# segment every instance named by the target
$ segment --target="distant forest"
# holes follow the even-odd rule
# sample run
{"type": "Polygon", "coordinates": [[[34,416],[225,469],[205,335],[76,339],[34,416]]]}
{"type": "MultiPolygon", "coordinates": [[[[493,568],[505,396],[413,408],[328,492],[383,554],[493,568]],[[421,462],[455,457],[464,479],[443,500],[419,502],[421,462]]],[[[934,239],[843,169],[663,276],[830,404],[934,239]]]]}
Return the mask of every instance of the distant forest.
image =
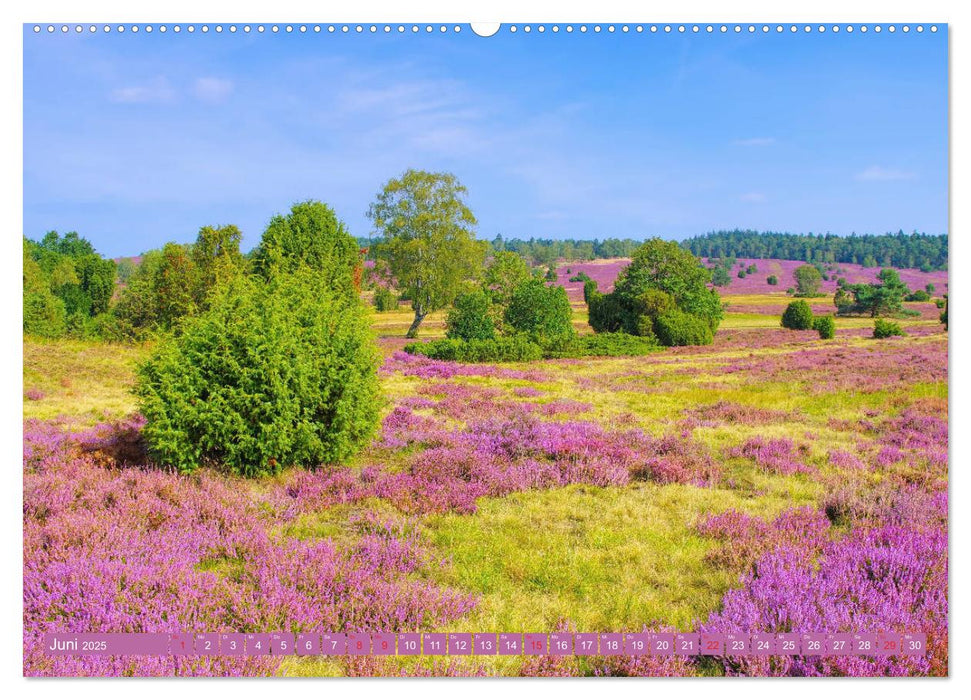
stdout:
{"type": "Polygon", "coordinates": [[[895,234],[838,236],[831,234],[820,235],[765,232],[750,230],[716,231],[684,240],[682,245],[699,257],[720,258],[773,258],[826,263],[849,263],[872,267],[918,268],[926,272],[948,268],[948,235],[905,234],[902,230],[895,234]]]}
{"type": "MultiPolygon", "coordinates": [[[[901,231],[895,234],[838,236],[831,234],[795,234],[736,229],[731,231],[717,231],[683,240],[681,245],[699,257],[718,258],[773,258],[825,263],[849,263],[872,267],[915,268],[928,271],[948,268],[948,235],[906,234],[901,231]]],[[[604,239],[576,239],[506,238],[498,235],[489,243],[493,251],[514,251],[533,265],[548,265],[556,261],[570,262],[609,258],[630,257],[643,240],[610,238],[604,239]]],[[[379,242],[373,238],[358,238],[362,248],[379,242]]]]}

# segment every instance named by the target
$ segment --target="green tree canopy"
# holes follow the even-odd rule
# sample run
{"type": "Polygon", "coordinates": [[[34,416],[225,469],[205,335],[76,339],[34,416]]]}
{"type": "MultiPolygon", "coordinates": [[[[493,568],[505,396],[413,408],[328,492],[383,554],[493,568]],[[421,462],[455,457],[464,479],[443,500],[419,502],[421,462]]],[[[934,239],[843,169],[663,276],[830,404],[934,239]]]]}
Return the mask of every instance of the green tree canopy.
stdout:
{"type": "Polygon", "coordinates": [[[680,311],[704,318],[715,331],[723,315],[719,294],[707,286],[711,279],[711,271],[703,266],[698,258],[675,242],[655,238],[647,241],[636,250],[629,265],[618,276],[614,291],[626,305],[633,306],[637,297],[649,289],[658,289],[671,295],[680,311]]]}
{"type": "Polygon", "coordinates": [[[794,274],[796,281],[796,292],[797,296],[808,297],[816,296],[819,292],[822,280],[822,275],[817,267],[812,265],[801,265],[795,269],[794,274]]]}
{"type": "Polygon", "coordinates": [[[504,307],[508,305],[515,287],[532,278],[530,270],[526,262],[519,254],[509,251],[499,251],[494,254],[491,261],[486,268],[483,277],[483,285],[489,293],[493,303],[504,307]]]}
{"type": "Polygon", "coordinates": [[[465,202],[467,191],[454,175],[409,169],[399,177],[386,183],[367,213],[382,240],[374,246],[374,255],[379,272],[394,280],[395,287],[411,300],[415,318],[407,333],[407,337],[416,337],[420,324],[429,313],[450,305],[468,282],[477,280],[481,275],[487,244],[476,240],[474,232],[476,219],[465,202]]]}
{"type": "Polygon", "coordinates": [[[293,205],[287,216],[277,215],[270,221],[253,255],[254,269],[266,279],[278,274],[287,274],[306,264],[336,290],[349,294],[356,293],[357,277],[362,265],[359,245],[330,207],[318,201],[310,200],[293,205]]]}

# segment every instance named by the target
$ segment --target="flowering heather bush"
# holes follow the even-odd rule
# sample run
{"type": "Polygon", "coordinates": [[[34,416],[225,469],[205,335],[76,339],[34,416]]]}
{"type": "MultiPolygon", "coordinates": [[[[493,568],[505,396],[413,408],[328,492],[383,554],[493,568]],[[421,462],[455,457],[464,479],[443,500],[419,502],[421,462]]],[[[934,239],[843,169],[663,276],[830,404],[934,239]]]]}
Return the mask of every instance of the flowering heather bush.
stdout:
{"type": "Polygon", "coordinates": [[[720,541],[720,545],[705,558],[715,565],[742,568],[748,567],[761,555],[778,547],[800,545],[804,554],[811,558],[827,540],[830,524],[823,512],[807,507],[787,510],[770,522],[733,510],[705,517],[695,526],[699,534],[720,541]]]}
{"type": "Polygon", "coordinates": [[[399,372],[405,376],[413,376],[423,379],[448,379],[454,376],[476,376],[506,379],[518,379],[537,382],[547,381],[548,377],[538,370],[519,370],[479,364],[465,364],[435,360],[421,356],[398,351],[386,360],[380,371],[383,375],[399,372]]]}
{"type": "Polygon", "coordinates": [[[33,401],[37,401],[41,400],[45,397],[45,393],[39,389],[35,388],[29,388],[24,393],[24,397],[28,400],[33,401]]]}
{"type": "Polygon", "coordinates": [[[902,484],[892,480],[885,480],[876,485],[855,481],[847,482],[841,479],[823,498],[823,509],[830,521],[837,525],[865,527],[876,525],[896,525],[918,530],[947,528],[948,498],[946,491],[931,492],[914,485],[902,484]]]}
{"type": "Polygon", "coordinates": [[[233,481],[203,471],[188,477],[151,469],[105,469],[96,455],[110,453],[118,437],[105,425],[83,434],[68,434],[55,426],[25,425],[24,463],[24,672],[28,675],[264,675],[273,671],[277,661],[252,657],[48,657],[39,649],[44,633],[53,632],[296,631],[325,628],[340,630],[414,630],[441,626],[471,610],[473,598],[409,578],[429,557],[414,535],[399,527],[373,519],[363,523],[356,541],[339,546],[329,540],[295,540],[272,535],[274,524],[256,497],[233,481]]]}
{"type": "Polygon", "coordinates": [[[473,513],[478,497],[501,496],[514,492],[584,483],[601,486],[624,485],[635,479],[705,485],[718,479],[718,468],[704,448],[685,437],[653,438],[637,430],[609,432],[596,423],[579,421],[545,422],[530,414],[468,421],[463,427],[447,428],[432,418],[398,407],[384,420],[383,436],[377,447],[409,450],[404,469],[386,469],[379,465],[368,466],[358,476],[346,469],[289,475],[282,487],[275,490],[271,498],[276,507],[287,513],[307,512],[335,504],[355,502],[374,497],[386,499],[406,513],[452,512],[473,513]]]}
{"type": "Polygon", "coordinates": [[[799,415],[793,412],[762,408],[725,401],[719,401],[713,404],[693,408],[686,408],[683,412],[687,418],[702,421],[707,425],[736,424],[753,426],[764,425],[781,422],[799,420],[799,415]]]}
{"type": "Polygon", "coordinates": [[[790,382],[799,381],[807,392],[815,394],[843,391],[850,387],[857,393],[868,393],[886,390],[888,386],[901,387],[917,383],[943,382],[947,380],[947,346],[941,335],[942,341],[916,342],[882,345],[863,349],[836,345],[816,346],[787,353],[755,354],[726,363],[705,368],[705,372],[712,375],[726,374],[737,375],[749,382],[772,381],[790,382]]]}
{"type": "Polygon", "coordinates": [[[829,452],[828,459],[830,464],[839,468],[844,469],[858,470],[867,469],[867,465],[854,454],[844,450],[833,450],[829,452]]]}
{"type": "Polygon", "coordinates": [[[725,594],[721,611],[711,616],[700,632],[788,632],[921,631],[927,633],[930,657],[807,656],[803,657],[723,657],[724,671],[730,675],[815,676],[885,676],[946,674],[947,642],[947,533],[943,529],[921,532],[899,526],[890,525],[857,530],[841,540],[825,544],[818,560],[814,564],[798,546],[784,547],[762,557],[749,575],[742,577],[742,586],[725,594]]]}
{"type": "Polygon", "coordinates": [[[758,466],[770,472],[786,475],[810,472],[814,470],[799,459],[807,453],[807,447],[803,445],[798,448],[794,448],[792,440],[787,438],[772,440],[766,440],[762,438],[752,438],[745,442],[742,446],[730,449],[726,454],[730,457],[745,457],[754,460],[758,466]]]}

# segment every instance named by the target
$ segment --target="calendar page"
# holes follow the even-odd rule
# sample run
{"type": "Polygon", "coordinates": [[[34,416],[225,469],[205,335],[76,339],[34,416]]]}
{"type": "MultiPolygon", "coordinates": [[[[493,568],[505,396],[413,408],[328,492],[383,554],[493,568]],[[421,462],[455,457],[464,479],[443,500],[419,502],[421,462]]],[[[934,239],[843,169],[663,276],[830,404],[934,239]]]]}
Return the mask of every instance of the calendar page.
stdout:
{"type": "Polygon", "coordinates": [[[931,22],[791,23],[101,22],[23,24],[23,675],[47,677],[448,677],[845,677],[948,676],[948,118],[948,24],[931,22]]]}

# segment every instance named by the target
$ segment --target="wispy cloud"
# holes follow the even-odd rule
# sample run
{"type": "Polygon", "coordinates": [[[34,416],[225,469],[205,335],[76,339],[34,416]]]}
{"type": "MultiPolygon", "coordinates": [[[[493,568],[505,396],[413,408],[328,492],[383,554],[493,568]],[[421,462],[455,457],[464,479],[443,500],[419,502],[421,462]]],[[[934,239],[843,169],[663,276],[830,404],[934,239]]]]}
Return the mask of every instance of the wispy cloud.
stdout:
{"type": "Polygon", "coordinates": [[[765,194],[761,192],[748,192],[740,195],[740,200],[744,202],[753,203],[763,203],[767,201],[767,198],[765,194]]]}
{"type": "Polygon", "coordinates": [[[166,78],[159,77],[141,85],[131,85],[115,89],[110,94],[110,98],[113,102],[124,103],[163,103],[172,101],[177,94],[166,78]]]}
{"type": "Polygon", "coordinates": [[[753,138],[738,139],[733,142],[735,145],[748,147],[765,146],[771,145],[775,143],[776,139],[772,137],[751,137],[753,138]]]}
{"type": "Polygon", "coordinates": [[[234,88],[234,84],[232,81],[213,77],[200,77],[193,84],[192,91],[196,98],[204,102],[217,103],[224,101],[232,92],[234,88]]]}
{"type": "Polygon", "coordinates": [[[867,181],[895,181],[912,179],[915,173],[894,168],[886,168],[881,166],[873,165],[856,174],[856,180],[867,181]]]}

